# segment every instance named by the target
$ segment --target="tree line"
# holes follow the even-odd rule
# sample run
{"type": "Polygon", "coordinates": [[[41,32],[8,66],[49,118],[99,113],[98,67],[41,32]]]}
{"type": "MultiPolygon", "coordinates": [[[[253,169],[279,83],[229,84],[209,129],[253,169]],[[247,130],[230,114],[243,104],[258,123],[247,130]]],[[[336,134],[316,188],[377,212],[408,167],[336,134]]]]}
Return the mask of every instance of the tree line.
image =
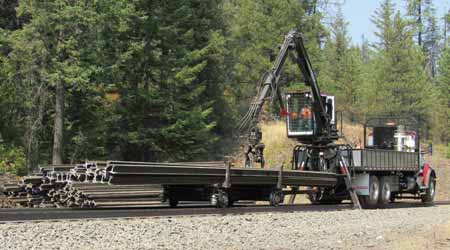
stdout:
{"type": "MultiPolygon", "coordinates": [[[[362,121],[368,116],[383,114],[414,114],[423,117],[431,139],[447,143],[450,138],[449,122],[450,112],[450,13],[440,18],[431,0],[407,0],[403,16],[390,0],[383,0],[371,20],[376,26],[376,42],[363,41],[357,45],[348,35],[348,24],[340,10],[341,2],[329,0],[297,0],[287,1],[265,0],[180,0],[132,1],[16,0],[0,2],[0,169],[22,174],[34,170],[39,163],[72,163],[89,159],[110,159],[144,161],[177,161],[207,159],[217,159],[229,152],[236,141],[232,135],[238,120],[250,103],[263,73],[269,69],[284,35],[293,28],[302,33],[322,90],[337,97],[337,107],[355,121],[362,121]]],[[[293,63],[287,63],[281,81],[285,89],[299,89],[303,87],[301,74],[293,63]]]]}

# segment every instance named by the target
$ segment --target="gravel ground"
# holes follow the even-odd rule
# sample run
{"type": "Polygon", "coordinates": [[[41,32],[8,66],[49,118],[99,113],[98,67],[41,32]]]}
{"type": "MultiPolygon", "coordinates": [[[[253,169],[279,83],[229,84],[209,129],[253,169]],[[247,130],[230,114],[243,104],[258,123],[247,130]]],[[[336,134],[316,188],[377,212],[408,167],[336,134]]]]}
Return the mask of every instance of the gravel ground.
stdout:
{"type": "MultiPolygon", "coordinates": [[[[51,222],[41,222],[13,224],[0,224],[0,249],[162,249],[298,249],[388,249],[399,246],[396,242],[403,237],[421,232],[429,232],[432,228],[450,224],[450,206],[428,207],[376,210],[349,210],[326,212],[303,212],[258,214],[201,216],[106,220],[51,222]]],[[[444,233],[444,237],[450,237],[444,233]]]]}

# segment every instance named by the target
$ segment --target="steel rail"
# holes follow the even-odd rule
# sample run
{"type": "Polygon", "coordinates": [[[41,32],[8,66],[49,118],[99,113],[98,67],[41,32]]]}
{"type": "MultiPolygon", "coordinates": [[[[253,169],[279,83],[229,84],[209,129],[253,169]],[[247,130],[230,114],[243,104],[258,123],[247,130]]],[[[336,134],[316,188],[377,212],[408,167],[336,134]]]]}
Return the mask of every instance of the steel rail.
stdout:
{"type": "MultiPolygon", "coordinates": [[[[139,208],[138,204],[135,208],[120,209],[116,207],[112,207],[107,209],[52,209],[46,208],[24,209],[0,209],[0,223],[18,223],[34,221],[58,221],[65,222],[69,220],[115,219],[122,218],[138,218],[161,217],[184,216],[221,215],[250,214],[257,213],[280,213],[303,212],[313,211],[318,212],[349,210],[353,209],[351,203],[336,205],[312,205],[308,204],[286,205],[275,207],[260,205],[244,205],[223,209],[219,209],[208,206],[196,204],[182,204],[180,208],[164,208],[159,205],[151,208],[139,208]]],[[[450,206],[450,201],[440,201],[433,204],[426,204],[418,202],[404,202],[392,203],[387,207],[391,209],[396,209],[437,206],[450,206]]]]}
{"type": "MultiPolygon", "coordinates": [[[[156,165],[150,167],[130,165],[113,165],[108,174],[111,177],[109,183],[117,185],[136,184],[157,184],[170,185],[203,184],[207,185],[223,183],[226,176],[226,168],[220,167],[203,167],[181,166],[160,166],[156,165]]],[[[255,169],[231,168],[229,176],[230,184],[253,185],[274,185],[278,183],[280,170],[272,169],[255,169]]],[[[283,185],[297,185],[320,186],[334,186],[337,182],[338,174],[330,173],[307,171],[293,171],[287,170],[282,172],[282,181],[283,185]]]]}

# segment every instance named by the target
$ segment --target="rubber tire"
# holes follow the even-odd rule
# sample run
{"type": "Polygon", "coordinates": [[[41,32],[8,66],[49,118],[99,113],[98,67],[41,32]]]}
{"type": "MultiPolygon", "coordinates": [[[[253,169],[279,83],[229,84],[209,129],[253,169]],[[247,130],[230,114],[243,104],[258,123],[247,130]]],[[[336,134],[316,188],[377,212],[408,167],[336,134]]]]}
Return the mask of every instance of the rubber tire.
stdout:
{"type": "Polygon", "coordinates": [[[378,203],[380,207],[384,207],[391,202],[392,190],[391,185],[389,181],[389,178],[381,177],[380,180],[380,191],[378,203]]]}
{"type": "Polygon", "coordinates": [[[279,206],[279,204],[283,202],[283,193],[281,191],[277,190],[271,192],[269,197],[270,205],[275,207],[279,206]]]}
{"type": "Polygon", "coordinates": [[[421,197],[422,202],[425,203],[432,203],[434,199],[435,193],[436,181],[434,177],[430,177],[429,183],[429,187],[426,191],[426,193],[425,195],[421,197]]]}
{"type": "Polygon", "coordinates": [[[369,195],[367,196],[359,196],[360,200],[360,203],[362,207],[368,209],[377,207],[380,191],[380,184],[377,176],[371,175],[369,181],[369,195]]]}

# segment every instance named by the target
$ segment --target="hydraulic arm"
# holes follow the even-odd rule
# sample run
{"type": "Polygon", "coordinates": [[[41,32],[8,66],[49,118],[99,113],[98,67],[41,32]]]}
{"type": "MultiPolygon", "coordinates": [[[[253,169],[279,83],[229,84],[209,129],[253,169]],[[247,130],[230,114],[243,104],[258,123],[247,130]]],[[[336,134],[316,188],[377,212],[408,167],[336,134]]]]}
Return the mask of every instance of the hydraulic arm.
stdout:
{"type": "Polygon", "coordinates": [[[258,126],[259,121],[262,108],[266,100],[274,101],[275,97],[278,101],[282,115],[288,115],[280,90],[279,82],[281,72],[287,58],[291,50],[295,61],[300,69],[304,77],[305,84],[310,87],[310,91],[311,107],[314,120],[314,133],[306,136],[299,136],[297,139],[301,142],[309,144],[327,144],[337,138],[337,134],[331,123],[331,118],[325,103],[325,99],[321,94],[313,69],[304,45],[303,39],[301,34],[295,31],[290,31],[285,37],[284,41],[270,71],[264,76],[256,96],[245,116],[241,120],[238,128],[241,134],[246,134],[248,139],[248,144],[245,152],[246,156],[245,166],[249,167],[253,161],[261,163],[263,168],[264,160],[263,154],[264,146],[261,142],[262,134],[258,126]]]}

